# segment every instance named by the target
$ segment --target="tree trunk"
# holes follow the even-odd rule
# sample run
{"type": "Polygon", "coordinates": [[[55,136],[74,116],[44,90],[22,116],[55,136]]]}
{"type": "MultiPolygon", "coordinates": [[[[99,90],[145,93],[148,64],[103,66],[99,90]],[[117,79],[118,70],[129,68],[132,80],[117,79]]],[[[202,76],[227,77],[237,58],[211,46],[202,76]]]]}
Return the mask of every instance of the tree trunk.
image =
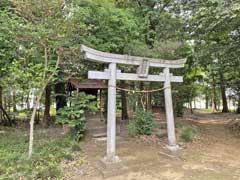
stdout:
{"type": "Polygon", "coordinates": [[[51,86],[52,85],[48,84],[45,89],[45,104],[44,115],[42,124],[45,128],[49,126],[50,120],[51,119],[50,114],[51,98],[51,86]]]}
{"type": "MultiPolygon", "coordinates": [[[[129,107],[128,107],[130,110],[130,118],[132,118],[134,113],[135,111],[136,113],[137,107],[136,102],[137,104],[138,100],[137,98],[136,100],[136,94],[132,93],[131,92],[131,97],[128,98],[128,103],[129,107]]],[[[135,89],[136,87],[135,81],[131,81],[130,84],[130,89],[135,89]]]]}
{"type": "MultiPolygon", "coordinates": [[[[149,92],[146,94],[147,102],[147,111],[151,112],[152,110],[152,94],[153,93],[149,92]]],[[[152,86],[152,85],[151,81],[148,86],[148,90],[150,90],[152,86]]]]}
{"type": "Polygon", "coordinates": [[[226,86],[224,77],[222,73],[220,71],[220,86],[221,90],[222,102],[223,107],[222,112],[226,112],[225,113],[229,112],[227,100],[226,93],[226,86]]]}
{"type": "MultiPolygon", "coordinates": [[[[122,120],[128,120],[129,118],[128,114],[127,101],[127,96],[125,91],[121,91],[121,97],[122,111],[122,120]]],[[[127,85],[125,81],[121,81],[121,86],[122,88],[126,88],[127,85]]]]}
{"type": "Polygon", "coordinates": [[[13,123],[9,116],[5,110],[3,104],[3,90],[1,86],[0,87],[0,124],[2,124],[12,126],[12,122],[13,123]]]}
{"type": "MultiPolygon", "coordinates": [[[[146,94],[145,93],[140,96],[139,97],[138,101],[139,103],[140,104],[141,104],[143,110],[146,111],[146,94]]],[[[144,82],[140,81],[139,84],[139,88],[141,91],[144,90],[144,82]]]]}
{"type": "Polygon", "coordinates": [[[8,94],[7,108],[6,110],[7,110],[9,114],[11,113],[12,103],[13,103],[12,100],[11,93],[8,94]]]}
{"type": "Polygon", "coordinates": [[[39,106],[39,103],[42,96],[42,92],[41,91],[39,95],[38,95],[33,107],[33,110],[30,121],[30,125],[29,140],[29,148],[28,157],[31,158],[33,151],[33,137],[34,125],[34,121],[38,106],[39,106]]]}
{"type": "Polygon", "coordinates": [[[104,101],[103,110],[104,108],[103,113],[104,118],[106,121],[104,122],[107,122],[107,111],[108,107],[107,109],[108,99],[108,92],[106,89],[104,92],[104,101]]]}
{"type": "Polygon", "coordinates": [[[65,83],[63,82],[59,82],[55,85],[56,101],[56,110],[60,110],[58,109],[65,107],[67,104],[66,94],[65,87],[65,83]]]}
{"type": "Polygon", "coordinates": [[[209,97],[207,93],[205,95],[205,108],[208,109],[209,107],[209,97]]]}
{"type": "Polygon", "coordinates": [[[240,93],[238,96],[238,104],[237,111],[235,112],[240,113],[240,93]]]}
{"type": "Polygon", "coordinates": [[[195,97],[193,101],[194,103],[194,109],[197,109],[196,100],[196,99],[195,97]]]}
{"type": "MultiPolygon", "coordinates": [[[[1,85],[0,88],[0,106],[3,107],[3,91],[1,85]]],[[[0,124],[3,120],[3,113],[1,109],[0,110],[0,124]]]]}
{"type": "Polygon", "coordinates": [[[30,93],[27,94],[26,104],[27,110],[30,111],[30,101],[29,103],[30,99],[30,93]]]}
{"type": "Polygon", "coordinates": [[[217,110],[217,100],[216,97],[217,99],[216,94],[216,84],[214,75],[212,75],[212,112],[216,112],[217,110]]]}
{"type": "MultiPolygon", "coordinates": [[[[5,95],[3,98],[3,108],[7,113],[8,111],[8,99],[5,95]]],[[[2,110],[3,116],[4,114],[2,110]]]]}
{"type": "Polygon", "coordinates": [[[22,94],[21,98],[21,102],[20,107],[21,105],[21,110],[24,109],[24,94],[22,94]]]}
{"type": "Polygon", "coordinates": [[[13,123],[10,117],[7,113],[2,106],[1,104],[0,106],[0,110],[2,111],[3,117],[3,124],[6,125],[12,126],[13,123]]]}
{"type": "Polygon", "coordinates": [[[14,118],[12,119],[16,120],[16,115],[17,111],[16,102],[17,104],[16,99],[16,89],[14,88],[12,92],[13,92],[13,97],[12,95],[13,101],[13,112],[14,118]]]}
{"type": "Polygon", "coordinates": [[[193,114],[193,112],[192,101],[189,101],[190,113],[193,114]]]}
{"type": "MultiPolygon", "coordinates": [[[[39,93],[37,93],[37,99],[35,103],[34,104],[33,110],[30,121],[30,125],[29,140],[29,148],[28,157],[31,158],[33,151],[33,139],[34,123],[35,117],[37,110],[38,107],[44,90],[49,83],[52,79],[55,73],[52,73],[49,78],[45,81],[47,83],[43,85],[43,89],[40,89],[39,93]]],[[[60,60],[60,56],[58,54],[58,56],[55,68],[56,68],[56,71],[59,65],[60,60]]]]}

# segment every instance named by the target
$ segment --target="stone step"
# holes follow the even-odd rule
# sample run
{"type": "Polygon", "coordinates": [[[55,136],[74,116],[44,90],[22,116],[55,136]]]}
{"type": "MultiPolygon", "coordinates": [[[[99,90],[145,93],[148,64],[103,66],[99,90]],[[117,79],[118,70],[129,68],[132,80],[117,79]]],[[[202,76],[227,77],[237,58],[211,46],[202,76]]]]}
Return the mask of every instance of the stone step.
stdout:
{"type": "Polygon", "coordinates": [[[157,124],[166,124],[166,121],[162,121],[156,120],[154,122],[157,124]]]}
{"type": "Polygon", "coordinates": [[[97,126],[93,127],[87,127],[88,132],[89,131],[94,131],[105,130],[108,128],[105,126],[97,126]]]}
{"type": "Polygon", "coordinates": [[[96,135],[97,136],[105,133],[106,135],[107,129],[108,128],[99,128],[95,129],[87,129],[88,134],[92,136],[96,135]]]}
{"type": "Polygon", "coordinates": [[[96,143],[99,142],[106,142],[107,141],[107,137],[101,137],[99,138],[93,138],[96,143]]]}
{"type": "MultiPolygon", "coordinates": [[[[105,126],[103,127],[99,127],[91,128],[87,128],[88,133],[91,134],[97,134],[106,133],[107,131],[107,127],[105,126]]],[[[123,127],[119,125],[117,125],[116,128],[117,133],[121,132],[121,130],[125,127],[123,127]]]]}
{"type": "MultiPolygon", "coordinates": [[[[93,139],[95,143],[100,143],[102,146],[102,144],[107,142],[107,136],[104,137],[92,138],[93,139]]],[[[116,142],[117,140],[119,145],[120,144],[122,143],[118,141],[122,138],[118,135],[120,134],[117,134],[116,138],[116,142]]]]}
{"type": "Polygon", "coordinates": [[[107,135],[106,131],[105,133],[96,133],[92,135],[94,137],[92,138],[97,138],[106,137],[107,135]]]}

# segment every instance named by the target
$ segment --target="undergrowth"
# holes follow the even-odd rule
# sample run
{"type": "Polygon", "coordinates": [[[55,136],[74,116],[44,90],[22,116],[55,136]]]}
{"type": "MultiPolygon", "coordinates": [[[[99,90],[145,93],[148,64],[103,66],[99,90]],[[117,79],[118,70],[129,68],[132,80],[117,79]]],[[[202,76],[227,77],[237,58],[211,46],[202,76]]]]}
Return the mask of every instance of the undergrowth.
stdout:
{"type": "Polygon", "coordinates": [[[62,175],[61,169],[59,165],[60,162],[65,159],[70,160],[74,160],[71,154],[75,151],[79,151],[80,149],[79,145],[74,141],[70,139],[67,135],[63,136],[61,133],[62,129],[60,128],[53,128],[45,130],[40,129],[35,131],[34,138],[34,152],[32,157],[30,160],[27,156],[28,146],[28,131],[24,129],[0,128],[0,179],[7,179],[5,180],[16,179],[61,179],[62,175]]]}
{"type": "Polygon", "coordinates": [[[147,112],[142,110],[138,110],[135,115],[135,116],[133,120],[129,122],[128,127],[128,131],[130,136],[145,135],[151,135],[155,126],[153,114],[151,112],[147,112]]]}
{"type": "Polygon", "coordinates": [[[185,141],[185,142],[189,142],[193,140],[194,137],[197,132],[197,129],[194,127],[184,127],[182,130],[181,135],[181,139],[185,141]]]}

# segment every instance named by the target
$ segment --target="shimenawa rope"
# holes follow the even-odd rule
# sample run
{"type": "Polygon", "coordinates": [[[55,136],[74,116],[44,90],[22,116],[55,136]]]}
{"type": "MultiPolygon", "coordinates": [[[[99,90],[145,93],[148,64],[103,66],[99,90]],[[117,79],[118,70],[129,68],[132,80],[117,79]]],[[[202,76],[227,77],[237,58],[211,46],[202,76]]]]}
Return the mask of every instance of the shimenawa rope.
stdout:
{"type": "Polygon", "coordinates": [[[157,89],[149,90],[134,90],[130,89],[122,88],[115,86],[110,86],[108,87],[113,87],[117,89],[118,90],[129,92],[136,93],[150,93],[164,90],[165,89],[170,88],[170,86],[157,89]]]}

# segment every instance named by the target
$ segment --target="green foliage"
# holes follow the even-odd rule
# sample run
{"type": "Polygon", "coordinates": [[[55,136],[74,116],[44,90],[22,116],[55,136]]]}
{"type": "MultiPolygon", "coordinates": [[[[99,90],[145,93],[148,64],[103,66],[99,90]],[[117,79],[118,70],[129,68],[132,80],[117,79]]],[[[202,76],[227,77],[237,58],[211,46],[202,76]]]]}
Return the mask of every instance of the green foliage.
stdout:
{"type": "Polygon", "coordinates": [[[137,131],[136,122],[135,120],[130,120],[129,124],[128,125],[128,131],[129,135],[133,137],[137,135],[137,131]]]}
{"type": "Polygon", "coordinates": [[[81,151],[81,149],[79,145],[78,144],[74,144],[72,147],[72,151],[81,151]]]}
{"type": "Polygon", "coordinates": [[[63,174],[62,173],[59,164],[63,159],[72,160],[73,158],[71,153],[73,153],[72,148],[79,146],[75,141],[72,141],[70,137],[62,135],[62,128],[46,129],[48,130],[37,129],[35,132],[35,147],[33,155],[31,159],[28,158],[26,154],[26,150],[28,147],[28,131],[24,129],[1,128],[0,145],[0,179],[7,179],[11,180],[18,179],[54,179],[61,178],[63,174]]]}
{"type": "Polygon", "coordinates": [[[197,133],[197,129],[193,127],[186,127],[182,129],[181,136],[180,136],[182,140],[186,141],[184,142],[189,142],[193,140],[191,139],[193,139],[195,134],[197,133]]]}
{"type": "Polygon", "coordinates": [[[83,137],[84,132],[86,128],[86,124],[85,113],[87,111],[95,112],[97,110],[95,98],[97,97],[91,95],[87,95],[84,93],[80,93],[75,96],[69,98],[70,104],[71,102],[71,106],[67,106],[61,109],[57,112],[57,123],[66,124],[68,124],[71,129],[71,133],[75,140],[78,141],[83,137]]]}
{"type": "MultiPolygon", "coordinates": [[[[30,89],[41,87],[56,61],[59,55],[69,73],[80,74],[82,78],[91,65],[83,61],[77,50],[82,43],[100,50],[116,53],[130,54],[134,55],[172,59],[187,57],[188,63],[185,71],[173,70],[173,73],[185,74],[184,86],[175,85],[178,92],[174,96],[176,113],[180,115],[183,109],[183,104],[204,93],[200,88],[202,81],[198,71],[205,73],[204,86],[211,85],[210,77],[212,73],[217,78],[220,69],[227,82],[227,86],[234,90],[234,96],[240,96],[239,63],[239,52],[238,48],[239,40],[239,1],[223,1],[211,0],[190,2],[181,0],[177,1],[171,1],[151,0],[147,1],[113,0],[108,1],[94,0],[78,0],[68,1],[56,0],[50,1],[46,0],[40,1],[25,0],[17,1],[1,0],[0,5],[0,17],[1,21],[0,34],[0,80],[4,90],[4,95],[9,96],[6,92],[16,89],[18,101],[27,99],[30,89]],[[214,65],[213,61],[217,58],[220,62],[214,65]],[[49,62],[45,63],[45,55],[49,62]]],[[[133,67],[120,67],[125,71],[133,70],[133,67]]],[[[158,70],[151,70],[153,74],[159,74],[158,70]]],[[[97,69],[101,69],[102,65],[95,65],[97,69]]],[[[160,96],[156,101],[161,102],[160,96]]]]}
{"type": "Polygon", "coordinates": [[[134,120],[130,121],[128,127],[128,131],[131,136],[142,135],[151,135],[153,131],[155,125],[154,120],[153,114],[151,112],[147,112],[142,110],[137,110],[136,115],[135,114],[134,120]]]}
{"type": "Polygon", "coordinates": [[[123,48],[124,50],[126,44],[130,43],[132,39],[137,39],[140,35],[141,23],[139,22],[138,17],[133,14],[131,10],[127,9],[123,9],[116,7],[112,1],[76,1],[76,7],[74,10],[74,16],[72,17],[73,21],[81,21],[80,27],[83,27],[83,33],[86,33],[86,36],[81,37],[77,34],[76,40],[83,41],[83,43],[94,47],[100,50],[108,51],[118,53],[123,53],[123,48]]]}

